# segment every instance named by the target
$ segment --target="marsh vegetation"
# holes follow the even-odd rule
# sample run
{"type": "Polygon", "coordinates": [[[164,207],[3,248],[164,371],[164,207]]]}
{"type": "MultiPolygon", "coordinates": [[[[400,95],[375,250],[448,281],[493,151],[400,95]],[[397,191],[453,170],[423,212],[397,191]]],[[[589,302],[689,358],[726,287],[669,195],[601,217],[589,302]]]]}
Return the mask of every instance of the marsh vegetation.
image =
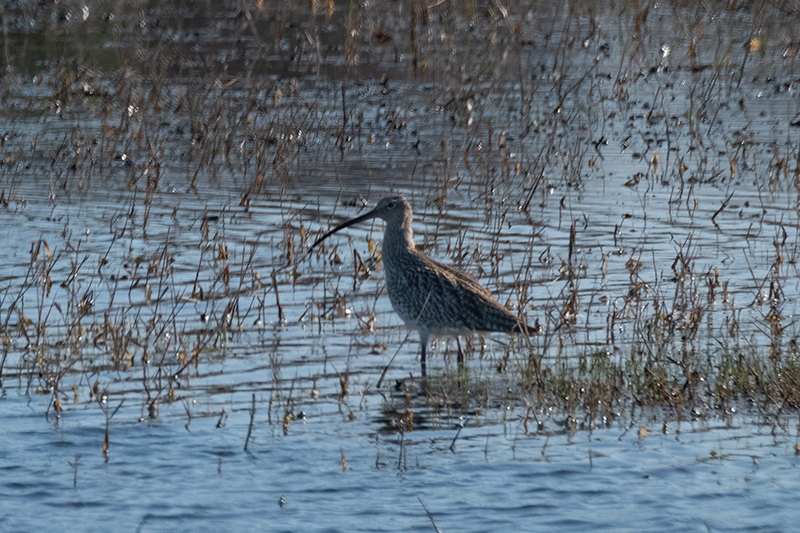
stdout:
{"type": "MultiPolygon", "coordinates": [[[[135,422],[194,428],[202,418],[221,431],[236,423],[236,446],[258,456],[251,443],[313,432],[341,435],[375,453],[375,468],[414,469],[408,448],[433,438],[432,458],[454,450],[459,439],[481,437],[481,455],[502,435],[516,446],[608,430],[642,439],[707,426],[767,428],[779,448],[794,450],[800,394],[798,327],[800,208],[799,8],[792,2],[509,2],[333,2],[62,2],[18,2],[0,9],[4,44],[0,114],[0,216],[5,254],[0,270],[0,382],[5,400],[30,401],[55,430],[73,417],[92,427],[98,455],[113,458],[116,434],[135,422]],[[428,386],[419,384],[416,334],[408,335],[386,298],[380,255],[381,224],[353,227],[308,254],[313,240],[391,192],[404,194],[415,208],[418,242],[427,255],[470,273],[502,303],[540,330],[530,341],[501,335],[465,339],[467,368],[457,370],[455,342],[442,338],[429,353],[428,386]]],[[[354,462],[339,448],[333,461],[345,472],[354,462]]]]}

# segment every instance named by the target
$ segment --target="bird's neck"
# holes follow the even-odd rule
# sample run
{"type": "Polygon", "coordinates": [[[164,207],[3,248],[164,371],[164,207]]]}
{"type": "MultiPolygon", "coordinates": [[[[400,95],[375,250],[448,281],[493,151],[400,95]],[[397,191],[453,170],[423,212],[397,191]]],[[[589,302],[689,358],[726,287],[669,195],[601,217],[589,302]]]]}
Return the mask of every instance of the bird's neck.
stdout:
{"type": "Polygon", "coordinates": [[[415,250],[413,232],[410,217],[406,217],[400,225],[388,225],[386,229],[383,244],[383,250],[382,255],[392,257],[393,255],[405,253],[415,250]]]}

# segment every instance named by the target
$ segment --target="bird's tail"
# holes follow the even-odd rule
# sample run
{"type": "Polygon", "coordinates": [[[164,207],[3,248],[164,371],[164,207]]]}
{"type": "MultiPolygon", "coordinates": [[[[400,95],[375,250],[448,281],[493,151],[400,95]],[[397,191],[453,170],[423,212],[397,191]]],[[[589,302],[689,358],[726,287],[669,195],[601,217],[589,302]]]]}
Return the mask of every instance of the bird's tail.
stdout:
{"type": "Polygon", "coordinates": [[[527,324],[523,322],[519,322],[512,327],[512,332],[517,333],[521,333],[527,335],[527,336],[538,335],[538,328],[534,326],[527,324]]]}

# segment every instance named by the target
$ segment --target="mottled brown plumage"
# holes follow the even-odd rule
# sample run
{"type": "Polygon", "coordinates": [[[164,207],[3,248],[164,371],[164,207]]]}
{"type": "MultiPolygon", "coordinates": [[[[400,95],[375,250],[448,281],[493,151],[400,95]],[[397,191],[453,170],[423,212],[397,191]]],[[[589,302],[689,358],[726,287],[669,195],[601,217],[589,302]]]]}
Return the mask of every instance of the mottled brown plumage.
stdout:
{"type": "MultiPolygon", "coordinates": [[[[364,220],[379,218],[386,222],[382,253],[387,289],[393,308],[408,326],[418,331],[421,345],[421,370],[424,377],[426,372],[426,348],[430,336],[458,336],[465,333],[484,332],[528,333],[532,330],[496,301],[489,292],[470,276],[451,267],[434,261],[417,250],[413,239],[412,222],[413,214],[409,202],[403,196],[392,196],[381,199],[373,210],[338,226],[321,237],[312,245],[311,249],[334,233],[364,220]]],[[[464,359],[459,346],[459,364],[464,359]]]]}

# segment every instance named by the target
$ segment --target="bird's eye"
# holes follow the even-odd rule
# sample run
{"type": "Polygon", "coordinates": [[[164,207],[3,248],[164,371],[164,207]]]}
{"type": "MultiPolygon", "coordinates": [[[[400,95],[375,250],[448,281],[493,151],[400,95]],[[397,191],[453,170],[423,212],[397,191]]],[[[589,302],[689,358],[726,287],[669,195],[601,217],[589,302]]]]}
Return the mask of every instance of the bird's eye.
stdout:
{"type": "Polygon", "coordinates": [[[387,205],[388,208],[393,208],[395,206],[395,202],[391,201],[393,202],[389,202],[387,205]]]}

